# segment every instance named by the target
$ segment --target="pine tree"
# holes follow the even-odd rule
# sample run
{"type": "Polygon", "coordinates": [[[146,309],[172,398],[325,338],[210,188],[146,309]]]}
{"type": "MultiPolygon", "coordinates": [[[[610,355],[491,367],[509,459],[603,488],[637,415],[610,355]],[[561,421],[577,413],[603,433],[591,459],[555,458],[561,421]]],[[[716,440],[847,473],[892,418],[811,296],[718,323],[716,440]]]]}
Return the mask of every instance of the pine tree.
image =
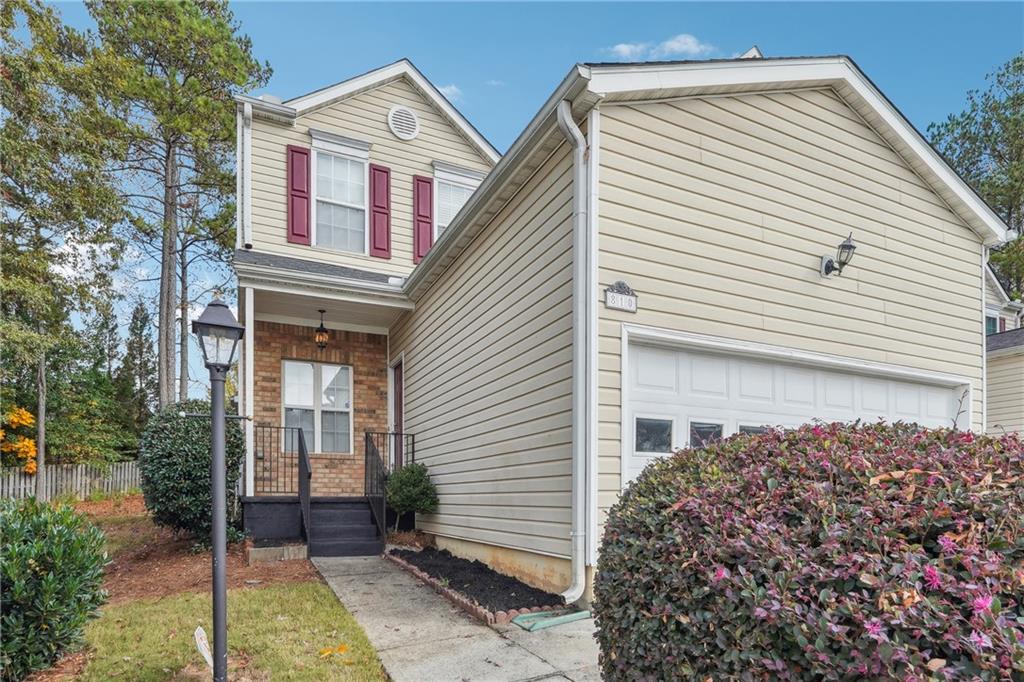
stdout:
{"type": "Polygon", "coordinates": [[[141,434],[158,401],[157,391],[158,385],[152,334],[153,322],[151,314],[143,302],[139,300],[134,307],[128,329],[123,358],[116,374],[115,382],[117,390],[118,401],[121,406],[125,424],[136,436],[141,434]]]}

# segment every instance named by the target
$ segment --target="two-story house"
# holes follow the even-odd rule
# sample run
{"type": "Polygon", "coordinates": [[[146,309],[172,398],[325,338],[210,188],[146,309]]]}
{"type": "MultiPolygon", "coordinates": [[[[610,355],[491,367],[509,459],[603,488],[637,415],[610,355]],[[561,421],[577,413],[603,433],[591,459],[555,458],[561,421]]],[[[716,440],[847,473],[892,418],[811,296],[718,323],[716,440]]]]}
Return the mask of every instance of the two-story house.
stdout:
{"type": "Polygon", "coordinates": [[[982,430],[986,423],[985,358],[987,251],[1007,239],[1007,229],[848,57],[765,59],[752,52],[748,58],[694,62],[574,65],[502,158],[406,60],[293,100],[239,98],[239,243],[235,261],[244,334],[240,406],[247,423],[246,524],[257,536],[308,534],[312,554],[380,552],[380,492],[384,470],[414,458],[427,466],[441,498],[438,512],[416,518],[439,545],[577,601],[592,582],[602,519],[623,488],[652,459],[711,439],[814,420],[887,419],[982,430]],[[354,527],[371,518],[376,528],[354,527]]]}

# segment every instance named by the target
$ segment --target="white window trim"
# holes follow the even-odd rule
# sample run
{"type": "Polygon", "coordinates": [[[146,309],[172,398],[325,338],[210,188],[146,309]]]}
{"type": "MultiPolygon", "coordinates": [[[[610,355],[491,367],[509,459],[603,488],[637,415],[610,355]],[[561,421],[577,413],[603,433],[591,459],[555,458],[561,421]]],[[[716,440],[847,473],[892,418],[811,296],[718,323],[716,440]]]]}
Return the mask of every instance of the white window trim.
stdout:
{"type": "MultiPolygon", "coordinates": [[[[326,455],[354,455],[354,420],[355,404],[354,381],[354,369],[351,365],[320,362],[302,359],[284,358],[281,362],[281,405],[280,422],[283,427],[285,423],[286,411],[290,406],[294,409],[312,409],[314,413],[313,443],[309,454],[326,455]],[[322,373],[320,369],[324,366],[348,368],[349,386],[349,407],[347,411],[349,419],[349,447],[347,452],[335,452],[325,453],[321,452],[321,432],[323,407],[319,404],[322,391],[322,373]],[[296,405],[289,406],[285,400],[286,392],[285,388],[287,379],[286,366],[288,362],[308,364],[313,366],[313,394],[312,407],[296,405]]],[[[339,410],[327,409],[332,412],[345,412],[345,410],[339,410]]]]}
{"type": "Polygon", "coordinates": [[[638,412],[633,412],[630,433],[630,446],[635,456],[647,456],[652,457],[669,456],[673,454],[678,447],[677,441],[679,435],[677,418],[673,415],[662,413],[638,412]],[[640,451],[636,450],[636,422],[640,419],[645,419],[671,422],[670,449],[668,452],[653,451],[640,451]]]}
{"type": "Polygon", "coordinates": [[[310,226],[311,246],[322,250],[340,253],[369,256],[370,193],[369,162],[370,144],[331,133],[310,129],[310,134],[312,138],[310,178],[311,189],[310,226]],[[329,199],[322,199],[318,196],[316,184],[318,153],[323,153],[344,158],[362,164],[364,173],[363,207],[329,199]],[[317,226],[316,213],[319,200],[336,205],[364,211],[364,249],[360,252],[338,249],[319,245],[317,241],[317,226]]]}
{"type": "Polygon", "coordinates": [[[443,182],[476,191],[486,174],[481,172],[438,161],[432,163],[434,170],[432,197],[432,214],[433,218],[432,231],[432,237],[435,244],[439,236],[438,211],[439,183],[443,182]]]}

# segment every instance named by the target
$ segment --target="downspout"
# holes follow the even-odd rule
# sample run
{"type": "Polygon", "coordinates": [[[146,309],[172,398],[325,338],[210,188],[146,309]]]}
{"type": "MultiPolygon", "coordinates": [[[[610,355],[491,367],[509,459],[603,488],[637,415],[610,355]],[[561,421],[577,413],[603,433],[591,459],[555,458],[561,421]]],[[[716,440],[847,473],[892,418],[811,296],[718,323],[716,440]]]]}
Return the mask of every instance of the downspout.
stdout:
{"type": "Polygon", "coordinates": [[[582,597],[586,587],[586,497],[587,475],[586,445],[587,437],[586,413],[587,377],[586,346],[587,316],[586,311],[586,266],[585,259],[587,244],[587,141],[572,117],[571,103],[564,99],[557,106],[557,119],[560,130],[573,147],[573,333],[573,378],[571,472],[571,561],[572,583],[561,595],[569,605],[582,597]]]}

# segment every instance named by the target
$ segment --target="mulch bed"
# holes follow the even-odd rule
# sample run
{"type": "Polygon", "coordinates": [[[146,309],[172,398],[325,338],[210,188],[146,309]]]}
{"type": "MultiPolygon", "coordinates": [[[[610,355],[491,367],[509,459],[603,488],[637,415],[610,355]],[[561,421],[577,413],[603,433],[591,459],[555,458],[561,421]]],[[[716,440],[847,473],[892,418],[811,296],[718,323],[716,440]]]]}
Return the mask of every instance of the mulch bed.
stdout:
{"type": "Polygon", "coordinates": [[[530,586],[515,578],[498,573],[480,561],[459,558],[446,551],[428,547],[419,551],[395,549],[387,555],[396,563],[410,567],[413,573],[425,578],[435,589],[475,616],[490,623],[505,623],[521,613],[564,608],[564,603],[560,596],[530,586]]]}

